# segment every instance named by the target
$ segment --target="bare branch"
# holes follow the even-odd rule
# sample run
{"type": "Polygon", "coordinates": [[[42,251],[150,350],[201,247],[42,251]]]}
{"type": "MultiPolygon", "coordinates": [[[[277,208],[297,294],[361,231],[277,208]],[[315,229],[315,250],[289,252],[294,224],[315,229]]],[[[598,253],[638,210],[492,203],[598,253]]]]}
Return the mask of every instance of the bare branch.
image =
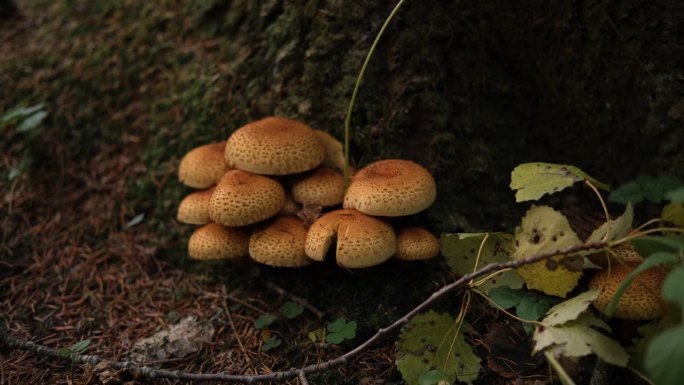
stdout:
{"type": "Polygon", "coordinates": [[[0,342],[11,348],[31,351],[39,355],[68,360],[78,363],[98,364],[102,363],[116,369],[124,369],[138,373],[149,378],[165,378],[195,381],[208,381],[239,382],[250,384],[270,381],[275,382],[298,378],[302,384],[307,384],[306,375],[328,370],[346,363],[378,341],[397,331],[414,317],[429,308],[436,301],[447,294],[457,289],[465,286],[472,280],[491,272],[509,268],[516,268],[533,263],[559,255],[567,255],[590,250],[605,248],[609,245],[604,242],[598,242],[578,245],[567,248],[522,259],[501,263],[493,263],[464,276],[432,293],[428,298],[405,315],[387,327],[379,330],[370,338],[352,350],[332,360],[300,368],[257,375],[234,375],[223,373],[214,373],[208,374],[166,370],[136,365],[130,362],[108,360],[96,355],[85,355],[73,353],[65,354],[55,349],[31,342],[22,340],[11,335],[0,325],[0,342]]]}

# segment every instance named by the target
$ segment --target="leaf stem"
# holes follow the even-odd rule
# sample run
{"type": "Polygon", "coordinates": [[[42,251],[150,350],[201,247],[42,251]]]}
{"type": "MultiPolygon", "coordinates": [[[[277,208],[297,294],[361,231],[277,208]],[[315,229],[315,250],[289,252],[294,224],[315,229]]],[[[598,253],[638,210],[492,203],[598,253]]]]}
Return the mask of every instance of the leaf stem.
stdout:
{"type": "Polygon", "coordinates": [[[369,62],[374,53],[382,35],[405,0],[400,0],[394,7],[390,14],[384,22],[369,50],[356,80],[345,118],[344,135],[344,168],[343,172],[344,176],[345,186],[349,186],[350,174],[349,156],[350,140],[350,121],[357,94],[369,62]]]}

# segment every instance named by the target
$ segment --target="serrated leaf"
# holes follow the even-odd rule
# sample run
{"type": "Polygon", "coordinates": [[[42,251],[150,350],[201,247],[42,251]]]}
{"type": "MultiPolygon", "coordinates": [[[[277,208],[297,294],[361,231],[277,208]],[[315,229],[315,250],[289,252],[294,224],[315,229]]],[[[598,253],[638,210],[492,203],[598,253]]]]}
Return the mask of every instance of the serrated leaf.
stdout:
{"type": "MultiPolygon", "coordinates": [[[[533,206],[522,219],[521,226],[517,228],[515,238],[517,246],[514,255],[515,260],[523,259],[538,254],[552,252],[581,244],[580,240],[571,228],[566,217],[548,206],[533,206]]],[[[581,276],[584,263],[583,258],[577,255],[568,255],[564,256],[557,256],[531,264],[525,265],[517,269],[518,274],[524,279],[528,288],[539,290],[549,295],[563,297],[576,286],[581,276]]]]}
{"type": "Polygon", "coordinates": [[[419,385],[433,385],[438,384],[443,381],[448,381],[448,375],[440,370],[430,370],[420,375],[418,382],[419,382],[419,385]]]}
{"type": "MultiPolygon", "coordinates": [[[[514,249],[513,239],[511,235],[503,233],[489,233],[487,239],[482,248],[479,260],[476,268],[477,254],[487,233],[456,233],[452,234],[443,234],[440,238],[440,249],[452,271],[460,275],[464,275],[489,264],[505,262],[512,260],[511,255],[514,249]]],[[[522,287],[523,279],[514,271],[510,270],[495,276],[479,285],[477,289],[486,294],[493,288],[499,286],[507,286],[515,289],[522,287]]]]}
{"type": "Polygon", "coordinates": [[[628,234],[632,228],[634,213],[633,206],[629,203],[628,203],[624,213],[616,219],[608,221],[600,226],[591,234],[587,240],[588,243],[593,242],[611,242],[621,238],[628,234]]]}
{"type": "Polygon", "coordinates": [[[666,330],[652,340],[647,349],[644,363],[644,367],[649,377],[655,384],[662,385],[679,385],[684,377],[684,350],[684,324],[679,326],[666,330]]]}
{"type": "Polygon", "coordinates": [[[466,341],[461,333],[456,335],[457,327],[456,322],[453,318],[446,314],[430,311],[424,314],[414,317],[402,330],[399,341],[396,342],[397,352],[396,365],[408,385],[419,385],[420,376],[427,371],[435,369],[445,373],[451,384],[456,380],[463,382],[471,383],[478,377],[481,359],[475,355],[472,348],[466,341]]]}
{"type": "Polygon", "coordinates": [[[609,186],[596,180],[577,167],[569,165],[536,162],[518,165],[511,173],[511,179],[510,188],[516,191],[516,201],[519,202],[530,200],[538,200],[544,195],[558,192],[578,182],[588,180],[597,187],[605,190],[609,190],[609,186]]]}
{"type": "Polygon", "coordinates": [[[303,313],[304,308],[301,304],[294,302],[286,302],[280,309],[281,314],[288,319],[293,319],[297,317],[303,313]]]}
{"type": "Polygon", "coordinates": [[[661,219],[671,223],[675,226],[679,228],[684,228],[684,203],[670,203],[662,207],[661,215],[661,219]]]}
{"type": "Polygon", "coordinates": [[[655,178],[647,176],[640,176],[640,177],[617,188],[609,195],[608,200],[611,201],[625,204],[629,202],[635,204],[645,200],[656,203],[660,203],[663,199],[665,193],[673,190],[682,187],[682,182],[676,178],[670,177],[661,177],[655,178]]]}
{"type": "Polygon", "coordinates": [[[618,287],[608,304],[604,312],[609,317],[611,318],[622,296],[632,283],[637,275],[655,266],[660,266],[677,262],[679,259],[676,255],[665,252],[658,252],[651,255],[647,258],[638,266],[628,274],[618,287]]]}
{"type": "Polygon", "coordinates": [[[554,306],[548,311],[548,315],[544,318],[543,323],[550,325],[558,325],[577,319],[581,313],[585,311],[598,296],[601,293],[597,290],[589,290],[578,295],[570,299],[560,303],[554,306]]]}
{"type": "Polygon", "coordinates": [[[665,194],[665,198],[669,200],[670,202],[675,203],[684,203],[684,187],[681,187],[674,190],[666,192],[665,194]]]}
{"type": "Polygon", "coordinates": [[[276,320],[276,316],[270,313],[264,313],[254,321],[254,327],[258,329],[262,329],[270,325],[276,320]]]}
{"type": "Polygon", "coordinates": [[[680,265],[680,266],[668,273],[662,287],[662,294],[664,298],[673,303],[679,304],[680,306],[684,307],[684,265],[680,265]]]}
{"type": "Polygon", "coordinates": [[[594,322],[595,317],[586,314],[575,321],[570,321],[560,325],[545,325],[542,327],[536,327],[534,335],[535,345],[535,351],[540,351],[551,347],[562,353],[562,355],[569,357],[579,357],[591,354],[595,354],[600,358],[609,363],[618,366],[625,367],[629,359],[628,355],[618,342],[613,340],[589,326],[594,322]]]}

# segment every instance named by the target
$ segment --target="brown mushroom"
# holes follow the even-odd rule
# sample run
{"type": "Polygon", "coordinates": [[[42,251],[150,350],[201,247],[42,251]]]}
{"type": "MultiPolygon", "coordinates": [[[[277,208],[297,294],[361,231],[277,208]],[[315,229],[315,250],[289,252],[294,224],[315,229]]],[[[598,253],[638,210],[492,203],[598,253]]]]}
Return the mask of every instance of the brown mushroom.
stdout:
{"type": "Polygon", "coordinates": [[[225,150],[225,157],[226,163],[233,167],[258,174],[271,175],[283,175],[294,174],[310,170],[321,164],[325,155],[325,150],[313,130],[307,125],[298,121],[281,117],[268,117],[241,127],[230,136],[227,142],[225,150]]]}
{"type": "Polygon", "coordinates": [[[325,214],[316,220],[311,226],[306,238],[305,251],[308,257],[317,261],[323,261],[332,243],[337,239],[336,254],[336,260],[338,265],[349,268],[362,268],[377,265],[389,259],[396,252],[396,237],[393,228],[383,221],[369,216],[353,209],[342,209],[333,211],[325,214]]]}
{"type": "Polygon", "coordinates": [[[236,260],[248,255],[249,234],[245,229],[225,227],[215,223],[209,223],[210,224],[197,228],[189,239],[188,246],[189,255],[194,259],[203,260],[236,260]]]}
{"type": "MultiPolygon", "coordinates": [[[[661,267],[653,267],[637,275],[629,287],[622,296],[614,312],[613,317],[626,319],[643,320],[659,318],[662,314],[664,305],[661,295],[661,287],[666,273],[661,267]]],[[[626,279],[627,275],[637,267],[640,263],[628,263],[624,264],[616,263],[611,264],[610,268],[605,268],[596,272],[589,282],[588,288],[600,290],[600,294],[592,304],[603,313],[620,284],[626,279]]]]}
{"type": "Polygon", "coordinates": [[[435,257],[439,254],[439,241],[436,236],[424,228],[418,227],[408,227],[401,230],[397,233],[397,249],[394,258],[405,260],[418,260],[429,259],[435,257]]]}
{"type": "Polygon", "coordinates": [[[226,166],[224,158],[224,154],[226,142],[213,143],[197,147],[187,153],[181,160],[178,173],[180,182],[192,188],[204,189],[213,186],[222,177],[226,170],[226,166]]]}
{"type": "Polygon", "coordinates": [[[342,173],[344,170],[344,163],[345,165],[343,144],[328,132],[320,130],[314,130],[315,133],[325,149],[325,156],[322,165],[336,169],[342,173]]]}
{"type": "Polygon", "coordinates": [[[285,192],[283,187],[274,179],[240,170],[231,170],[224,175],[217,185],[210,199],[210,217],[212,221],[227,226],[243,226],[255,223],[273,216],[279,212],[285,203],[285,192]]]}
{"type": "Polygon", "coordinates": [[[602,251],[598,253],[587,256],[591,262],[602,267],[607,267],[609,264],[612,265],[623,263],[639,263],[643,261],[643,257],[639,254],[632,244],[628,243],[623,243],[608,251],[602,251]]]}
{"type": "Polygon", "coordinates": [[[292,183],[291,192],[293,200],[305,206],[309,205],[326,207],[341,204],[345,193],[344,178],[340,172],[328,167],[320,167],[315,170],[297,179],[292,183]]]}
{"type": "Polygon", "coordinates": [[[306,256],[304,248],[308,229],[302,221],[293,216],[284,216],[276,219],[272,222],[253,232],[249,241],[249,255],[256,261],[270,266],[289,267],[298,267],[307,265],[314,262],[306,256]]]}
{"type": "Polygon", "coordinates": [[[211,222],[209,214],[210,199],[215,187],[211,188],[206,190],[194,192],[186,196],[181,202],[177,211],[177,220],[180,222],[190,224],[203,225],[211,222]]]}
{"type": "Polygon", "coordinates": [[[403,216],[417,213],[429,207],[434,201],[436,197],[436,184],[430,173],[423,167],[412,161],[397,159],[390,159],[375,162],[358,171],[352,178],[344,199],[343,207],[356,209],[368,215],[385,216],[403,216]]]}

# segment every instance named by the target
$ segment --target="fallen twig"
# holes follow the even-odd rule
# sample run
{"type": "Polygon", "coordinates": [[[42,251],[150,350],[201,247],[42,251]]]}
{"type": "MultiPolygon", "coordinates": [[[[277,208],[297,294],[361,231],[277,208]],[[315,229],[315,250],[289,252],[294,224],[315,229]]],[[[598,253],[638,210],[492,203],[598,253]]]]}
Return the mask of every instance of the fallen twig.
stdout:
{"type": "Polygon", "coordinates": [[[428,298],[402,317],[387,327],[380,329],[370,338],[352,350],[334,359],[300,368],[257,375],[235,375],[223,373],[193,373],[168,370],[136,365],[130,362],[108,360],[96,355],[87,355],[72,353],[65,354],[57,350],[12,336],[0,325],[0,341],[11,348],[31,351],[39,355],[68,360],[79,363],[99,364],[103,363],[113,368],[124,369],[138,373],[149,378],[161,378],[180,379],[194,381],[209,381],[240,382],[248,384],[270,381],[277,382],[297,378],[304,384],[307,374],[328,370],[346,363],[352,358],[360,354],[373,344],[399,329],[407,323],[415,316],[427,309],[440,298],[456,289],[466,286],[470,281],[491,272],[509,268],[516,268],[559,255],[567,255],[590,250],[605,248],[609,244],[604,242],[598,242],[578,245],[509,262],[489,264],[478,270],[464,276],[432,293],[428,298]]]}

